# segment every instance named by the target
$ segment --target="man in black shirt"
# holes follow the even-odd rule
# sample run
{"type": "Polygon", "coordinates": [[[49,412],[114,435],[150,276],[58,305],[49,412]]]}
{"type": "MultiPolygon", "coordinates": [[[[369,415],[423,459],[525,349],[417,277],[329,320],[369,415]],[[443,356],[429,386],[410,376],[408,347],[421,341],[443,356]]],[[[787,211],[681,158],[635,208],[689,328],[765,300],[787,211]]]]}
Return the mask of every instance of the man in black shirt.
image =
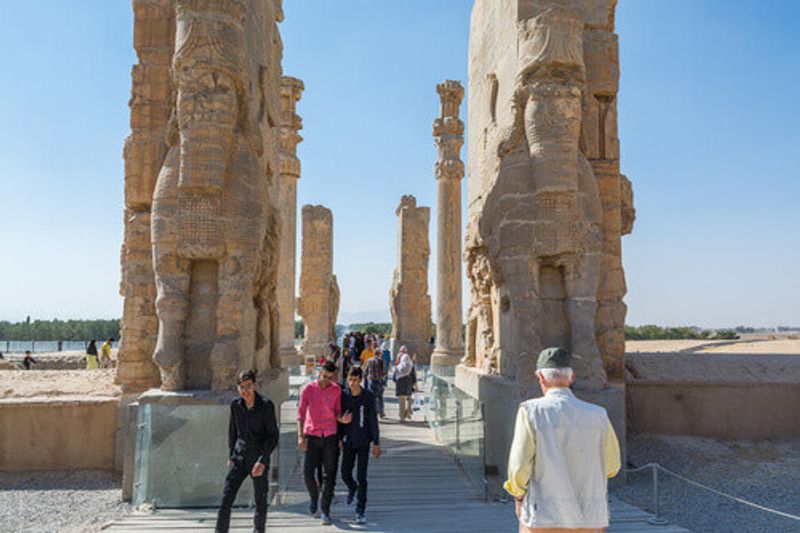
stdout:
{"type": "Polygon", "coordinates": [[[252,476],[255,498],[254,531],[264,532],[266,527],[268,499],[268,475],[270,455],[278,443],[279,431],[277,426],[274,405],[270,400],[263,397],[255,391],[255,371],[249,370],[240,373],[237,380],[237,387],[240,397],[232,401],[229,428],[229,444],[228,473],[226,477],[223,498],[218,514],[216,529],[216,533],[227,533],[229,529],[231,510],[240,486],[248,475],[252,476]]]}
{"type": "Polygon", "coordinates": [[[357,495],[355,524],[367,524],[365,513],[367,498],[367,471],[370,448],[372,444],[372,453],[375,458],[381,457],[379,427],[374,396],[360,385],[364,373],[361,368],[355,367],[349,371],[348,378],[349,388],[342,391],[342,411],[351,413],[350,420],[347,424],[340,422],[339,429],[340,446],[343,452],[341,468],[342,479],[348,487],[347,505],[351,504],[357,495]],[[353,477],[353,470],[357,462],[357,482],[353,477]]]}
{"type": "Polygon", "coordinates": [[[25,356],[22,363],[24,366],[26,370],[30,370],[32,364],[36,364],[37,362],[32,356],[32,354],[30,350],[25,351],[25,356]]]}

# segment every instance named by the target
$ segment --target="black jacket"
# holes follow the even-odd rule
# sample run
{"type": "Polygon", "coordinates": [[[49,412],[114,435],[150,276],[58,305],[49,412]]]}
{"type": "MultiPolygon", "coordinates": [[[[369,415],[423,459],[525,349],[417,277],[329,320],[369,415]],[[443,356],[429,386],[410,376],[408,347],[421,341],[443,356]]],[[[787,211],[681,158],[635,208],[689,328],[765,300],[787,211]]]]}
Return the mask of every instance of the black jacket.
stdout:
{"type": "Polygon", "coordinates": [[[279,437],[274,405],[269,399],[264,399],[260,394],[256,393],[253,408],[248,411],[244,399],[238,398],[232,401],[228,435],[229,457],[232,461],[250,463],[260,462],[268,467],[270,463],[270,455],[277,445],[279,437]]]}
{"type": "Polygon", "coordinates": [[[380,444],[379,426],[375,404],[375,399],[373,394],[363,388],[358,396],[353,396],[349,388],[345,388],[342,392],[341,402],[342,406],[342,413],[349,411],[352,415],[352,421],[348,424],[339,424],[339,437],[347,448],[357,448],[368,446],[371,442],[376,445],[380,444]]]}

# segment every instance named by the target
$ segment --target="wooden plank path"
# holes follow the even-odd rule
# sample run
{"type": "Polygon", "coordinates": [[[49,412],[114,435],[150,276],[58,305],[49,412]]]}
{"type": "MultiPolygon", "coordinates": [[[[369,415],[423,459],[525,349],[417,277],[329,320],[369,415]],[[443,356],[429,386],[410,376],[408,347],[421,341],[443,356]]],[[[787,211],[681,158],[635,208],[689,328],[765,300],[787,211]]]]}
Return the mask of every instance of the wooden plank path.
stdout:
{"type": "MultiPolygon", "coordinates": [[[[333,526],[322,526],[319,519],[307,514],[308,499],[302,480],[302,472],[295,472],[279,506],[270,506],[267,530],[295,533],[328,532],[337,530],[383,532],[514,532],[518,530],[512,503],[486,502],[481,501],[459,467],[444,448],[439,445],[419,413],[415,413],[413,423],[401,424],[397,421],[397,404],[390,390],[386,392],[388,418],[381,421],[383,457],[377,459],[370,457],[367,513],[368,524],[354,525],[354,506],[345,506],[346,487],[338,476],[336,487],[337,500],[332,507],[333,526]]],[[[214,530],[216,509],[195,509],[177,510],[163,509],[148,513],[135,513],[105,526],[104,531],[112,533],[131,533],[171,531],[201,532],[214,530]]],[[[645,533],[675,533],[688,531],[676,526],[651,526],[646,522],[650,515],[639,509],[612,498],[610,504],[612,519],[608,532],[645,533]]],[[[252,531],[252,509],[238,509],[232,514],[231,531],[237,532],[252,531]]]]}

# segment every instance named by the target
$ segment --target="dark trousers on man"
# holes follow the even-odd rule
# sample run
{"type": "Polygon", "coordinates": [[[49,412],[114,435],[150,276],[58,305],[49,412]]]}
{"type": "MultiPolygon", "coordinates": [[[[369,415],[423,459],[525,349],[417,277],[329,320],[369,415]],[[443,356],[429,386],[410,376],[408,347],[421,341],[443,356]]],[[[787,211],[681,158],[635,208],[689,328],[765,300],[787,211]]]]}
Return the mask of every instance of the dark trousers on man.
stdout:
{"type": "Polygon", "coordinates": [[[375,408],[377,413],[382,416],[385,414],[384,405],[384,390],[385,386],[382,381],[377,381],[369,380],[367,384],[367,388],[373,395],[375,399],[375,408]]]}
{"type": "Polygon", "coordinates": [[[323,474],[322,479],[322,486],[321,509],[324,514],[329,514],[331,503],[333,498],[338,459],[338,438],[336,434],[324,437],[307,436],[307,448],[304,463],[304,480],[311,502],[317,502],[320,496],[319,489],[315,475],[318,465],[322,465],[323,474]]]}
{"type": "MultiPolygon", "coordinates": [[[[236,461],[229,469],[225,482],[222,502],[218,514],[215,533],[228,533],[232,507],[242,483],[250,473],[255,462],[236,461]]],[[[268,482],[269,466],[260,477],[252,477],[254,490],[255,502],[254,531],[261,533],[265,532],[268,506],[268,482]]]]}
{"type": "Polygon", "coordinates": [[[357,498],[356,513],[360,515],[365,513],[367,497],[367,470],[369,457],[370,445],[368,445],[357,448],[344,447],[341,469],[342,478],[350,492],[355,492],[357,498]],[[353,478],[353,469],[356,465],[356,479],[353,478]]]}

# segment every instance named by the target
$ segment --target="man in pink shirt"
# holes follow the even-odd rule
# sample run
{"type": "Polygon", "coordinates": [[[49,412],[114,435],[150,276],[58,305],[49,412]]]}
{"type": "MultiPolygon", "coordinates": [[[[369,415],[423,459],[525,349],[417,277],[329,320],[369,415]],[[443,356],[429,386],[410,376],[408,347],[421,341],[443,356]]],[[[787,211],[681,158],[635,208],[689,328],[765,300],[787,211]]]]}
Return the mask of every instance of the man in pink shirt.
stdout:
{"type": "Polygon", "coordinates": [[[338,452],[337,421],[347,425],[352,419],[351,413],[341,413],[341,387],[334,382],[337,370],[335,363],[328,361],[323,365],[317,381],[308,384],[302,391],[298,411],[298,448],[306,453],[304,463],[304,473],[305,483],[310,497],[309,514],[316,515],[319,497],[319,488],[314,474],[321,463],[323,473],[321,511],[321,518],[324,525],[331,524],[330,511],[338,463],[338,452]]]}

